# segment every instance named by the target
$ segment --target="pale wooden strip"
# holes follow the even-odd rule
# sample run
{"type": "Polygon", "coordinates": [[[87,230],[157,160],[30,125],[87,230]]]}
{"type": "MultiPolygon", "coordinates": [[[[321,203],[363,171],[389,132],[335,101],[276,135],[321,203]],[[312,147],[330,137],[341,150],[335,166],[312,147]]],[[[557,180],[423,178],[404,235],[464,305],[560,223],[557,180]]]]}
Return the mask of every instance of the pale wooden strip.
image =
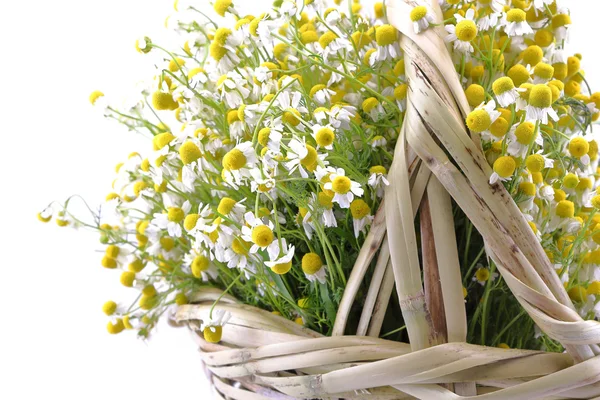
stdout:
{"type": "Polygon", "coordinates": [[[391,297],[395,283],[393,268],[390,260],[386,267],[381,288],[376,300],[373,313],[367,333],[368,336],[379,337],[384,319],[391,297]]]}

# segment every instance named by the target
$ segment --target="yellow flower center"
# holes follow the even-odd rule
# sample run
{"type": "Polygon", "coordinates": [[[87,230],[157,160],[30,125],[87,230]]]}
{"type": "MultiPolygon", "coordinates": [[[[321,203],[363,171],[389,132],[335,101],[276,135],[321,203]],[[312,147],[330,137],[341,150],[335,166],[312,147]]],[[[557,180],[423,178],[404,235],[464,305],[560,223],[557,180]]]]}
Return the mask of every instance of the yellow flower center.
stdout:
{"type": "Polygon", "coordinates": [[[307,153],[307,155],[301,160],[301,164],[306,167],[309,171],[313,171],[315,170],[317,165],[318,155],[316,150],[313,146],[309,145],[306,145],[307,153]]]}
{"type": "Polygon", "coordinates": [[[144,269],[146,265],[144,264],[142,260],[136,258],[128,265],[128,269],[133,272],[135,273],[139,273],[140,272],[144,269]]]}
{"type": "Polygon", "coordinates": [[[338,37],[335,33],[331,31],[328,31],[323,34],[322,34],[318,40],[320,45],[324,49],[334,40],[338,37]]]}
{"type": "Polygon", "coordinates": [[[591,199],[591,203],[594,208],[599,209],[600,209],[600,195],[596,195],[591,199]]]}
{"type": "Polygon", "coordinates": [[[363,111],[366,113],[370,113],[375,107],[379,105],[379,101],[374,97],[370,97],[363,101],[362,106],[363,111]]]}
{"type": "Polygon", "coordinates": [[[465,90],[465,94],[469,103],[470,107],[475,107],[481,104],[485,99],[485,89],[480,85],[476,84],[472,84],[465,90]]]}
{"type": "Polygon", "coordinates": [[[319,41],[319,38],[318,33],[312,30],[307,30],[309,31],[302,32],[300,38],[301,42],[306,45],[306,44],[313,43],[319,41]]]}
{"type": "Polygon", "coordinates": [[[184,212],[181,208],[177,207],[170,207],[168,210],[168,219],[169,221],[178,223],[182,221],[185,217],[185,213],[184,212]]]}
{"type": "Polygon", "coordinates": [[[216,0],[214,3],[214,9],[216,13],[222,17],[226,14],[225,13],[229,8],[232,4],[232,0],[216,0]]]}
{"type": "Polygon", "coordinates": [[[120,318],[115,321],[116,322],[109,321],[107,325],[107,330],[109,334],[117,334],[122,332],[125,328],[123,322],[124,321],[120,318]]]}
{"type": "Polygon", "coordinates": [[[155,109],[160,110],[174,110],[179,107],[179,104],[175,101],[170,93],[159,91],[155,91],[152,96],[152,104],[155,109]]]}
{"type": "Polygon", "coordinates": [[[205,328],[204,328],[203,332],[204,338],[207,342],[212,343],[217,343],[221,340],[222,336],[222,326],[209,326],[205,328]]]}
{"type": "Polygon", "coordinates": [[[552,17],[552,25],[553,29],[554,29],[565,26],[571,24],[571,19],[569,15],[567,14],[557,14],[552,17]]]}
{"type": "Polygon", "coordinates": [[[199,218],[199,214],[189,214],[185,217],[184,222],[184,228],[188,231],[192,230],[196,225],[197,222],[199,218]]]}
{"type": "Polygon", "coordinates": [[[153,145],[153,151],[157,151],[168,145],[171,141],[175,139],[175,136],[173,135],[169,132],[165,132],[159,134],[155,136],[154,137],[152,141],[153,145]]]}
{"type": "Polygon", "coordinates": [[[302,269],[305,274],[309,275],[313,275],[321,269],[323,265],[322,261],[319,255],[315,253],[308,253],[303,256],[302,261],[302,269]]]}
{"type": "Polygon", "coordinates": [[[271,129],[267,127],[261,129],[258,134],[258,141],[261,145],[266,146],[267,146],[269,140],[271,129]]]}
{"type": "Polygon", "coordinates": [[[397,30],[392,25],[386,24],[376,29],[375,35],[376,37],[376,41],[379,46],[385,46],[390,45],[397,40],[397,30]]]}
{"type": "Polygon", "coordinates": [[[293,126],[297,126],[300,122],[300,118],[301,114],[300,113],[297,109],[293,108],[290,108],[283,112],[282,119],[285,122],[293,126]]]}
{"type": "Polygon", "coordinates": [[[584,138],[580,137],[576,137],[571,140],[568,147],[570,153],[574,158],[579,158],[587,154],[589,150],[589,144],[584,138]]]}
{"type": "Polygon", "coordinates": [[[329,128],[325,127],[317,131],[315,138],[316,141],[319,146],[324,147],[330,146],[333,143],[335,136],[334,132],[329,128]]]}
{"type": "Polygon", "coordinates": [[[175,244],[175,242],[173,238],[169,237],[161,237],[159,241],[162,248],[166,251],[170,251],[174,248],[175,244]]]}
{"type": "Polygon", "coordinates": [[[491,124],[490,129],[490,133],[496,137],[499,138],[503,137],[508,131],[509,129],[509,124],[506,119],[502,117],[498,117],[495,122],[491,124]]]}
{"type": "Polygon", "coordinates": [[[282,275],[290,271],[292,265],[292,261],[289,261],[289,262],[277,264],[275,265],[271,268],[273,272],[279,275],[282,275]]]}
{"type": "Polygon", "coordinates": [[[526,67],[520,64],[516,64],[508,70],[507,76],[512,79],[514,85],[519,86],[528,81],[530,74],[526,67]]]}
{"type": "Polygon", "coordinates": [[[202,255],[197,255],[192,262],[191,266],[191,270],[194,277],[199,278],[201,277],[201,273],[208,270],[210,262],[208,258],[202,255]]]}
{"type": "Polygon", "coordinates": [[[486,268],[478,268],[476,272],[476,279],[480,282],[484,282],[488,281],[490,277],[490,273],[488,269],[486,268]]]}
{"type": "Polygon", "coordinates": [[[99,91],[95,91],[91,93],[89,97],[89,100],[92,105],[94,105],[99,98],[104,96],[103,92],[99,91]]]}
{"type": "Polygon", "coordinates": [[[115,259],[107,256],[104,256],[101,262],[102,266],[105,268],[110,269],[114,269],[117,267],[117,263],[115,259]]]}
{"type": "Polygon", "coordinates": [[[177,58],[170,60],[168,67],[169,71],[174,72],[181,70],[179,69],[185,65],[185,60],[181,58],[177,58]]]}
{"type": "Polygon", "coordinates": [[[508,22],[514,22],[518,23],[526,21],[526,12],[520,9],[511,9],[506,13],[506,17],[508,22]]]}
{"type": "Polygon", "coordinates": [[[333,205],[332,201],[333,197],[334,196],[325,192],[319,192],[318,197],[318,201],[320,205],[321,206],[326,209],[332,209],[333,205]]]}
{"type": "Polygon", "coordinates": [[[120,252],[120,248],[118,246],[114,245],[110,245],[106,248],[105,253],[106,257],[117,258],[120,252]]]}
{"type": "Polygon", "coordinates": [[[530,46],[521,53],[522,58],[524,63],[532,66],[536,66],[542,60],[543,56],[543,51],[540,46],[535,45],[530,46]]]}
{"type": "Polygon", "coordinates": [[[516,162],[512,157],[508,156],[501,156],[495,161],[493,165],[493,169],[500,177],[505,178],[511,177],[516,168],[516,162]]]}
{"type": "Polygon", "coordinates": [[[514,89],[515,87],[513,82],[511,78],[507,77],[502,77],[500,78],[495,80],[492,86],[493,92],[497,95],[499,95],[506,92],[514,89]]]}
{"type": "Polygon", "coordinates": [[[539,77],[546,80],[551,80],[554,75],[554,67],[548,64],[541,62],[539,63],[538,63],[534,69],[534,74],[539,77]]]}
{"type": "Polygon", "coordinates": [[[600,281],[594,281],[590,283],[587,289],[587,294],[590,295],[596,295],[594,296],[600,295],[600,281]]]}
{"type": "Polygon", "coordinates": [[[533,154],[529,156],[528,156],[526,160],[526,166],[529,171],[533,173],[540,172],[544,169],[545,165],[545,161],[543,157],[539,154],[533,154]]]}
{"type": "Polygon", "coordinates": [[[238,170],[245,166],[247,161],[246,157],[242,151],[238,149],[234,148],[225,155],[222,162],[223,167],[227,170],[238,170]]]}
{"type": "Polygon", "coordinates": [[[413,8],[410,13],[410,17],[411,21],[415,22],[418,21],[426,16],[427,12],[427,8],[424,6],[418,6],[414,8],[413,8]]]}
{"type": "Polygon", "coordinates": [[[550,88],[546,85],[542,84],[538,84],[533,86],[529,95],[529,104],[535,107],[542,108],[547,108],[551,106],[552,102],[552,92],[550,88]]]}
{"type": "Polygon", "coordinates": [[[586,289],[582,286],[577,285],[568,290],[568,294],[571,299],[575,302],[577,302],[582,303],[586,301],[587,297],[587,293],[586,289]]]}
{"type": "Polygon", "coordinates": [[[112,315],[116,312],[117,308],[117,304],[113,301],[109,301],[105,302],[102,308],[102,311],[108,316],[112,315]]]}
{"type": "Polygon", "coordinates": [[[268,226],[264,225],[259,225],[252,230],[252,241],[257,245],[261,247],[265,247],[269,245],[273,242],[274,238],[273,232],[268,226]]]}
{"type": "Polygon", "coordinates": [[[515,133],[516,138],[518,143],[525,145],[529,145],[535,138],[537,136],[536,127],[532,122],[523,122],[516,128],[515,133]]]}
{"type": "Polygon", "coordinates": [[[233,242],[232,243],[232,249],[235,253],[240,255],[244,255],[248,254],[248,251],[250,247],[250,243],[245,241],[242,239],[238,238],[234,238],[233,242]]]}
{"type": "Polygon", "coordinates": [[[199,159],[202,155],[200,148],[194,143],[190,141],[187,141],[180,146],[179,150],[179,154],[182,161],[186,165],[199,159]]]}
{"type": "Polygon", "coordinates": [[[128,287],[132,287],[135,279],[135,273],[130,271],[123,271],[120,277],[120,281],[123,286],[128,287]]]}
{"type": "Polygon", "coordinates": [[[574,203],[568,200],[561,200],[556,206],[556,215],[562,218],[572,218],[574,215],[574,203]]]}
{"type": "Polygon", "coordinates": [[[235,200],[228,197],[225,197],[221,199],[217,208],[218,213],[222,214],[223,215],[227,215],[231,212],[233,208],[237,203],[235,200]]]}
{"type": "Polygon", "coordinates": [[[519,185],[519,190],[527,196],[531,197],[535,195],[536,189],[534,184],[530,182],[521,182],[519,185]]]}
{"type": "Polygon", "coordinates": [[[345,194],[349,192],[351,188],[351,181],[348,177],[344,176],[337,176],[333,179],[332,184],[332,190],[336,193],[341,194],[345,194]]]}
{"type": "Polygon", "coordinates": [[[380,165],[375,165],[370,168],[369,171],[370,174],[376,173],[377,174],[386,174],[387,172],[386,168],[380,165]]]}
{"type": "Polygon", "coordinates": [[[474,132],[479,133],[485,131],[490,127],[491,123],[491,119],[489,114],[486,110],[482,109],[476,109],[470,113],[467,117],[466,122],[469,129],[474,132]]]}
{"type": "Polygon", "coordinates": [[[455,33],[458,39],[464,42],[470,42],[476,37],[478,32],[477,27],[473,21],[465,19],[456,24],[455,33]]]}
{"type": "Polygon", "coordinates": [[[364,200],[360,199],[355,199],[350,205],[350,210],[353,218],[356,219],[361,219],[371,214],[371,210],[369,206],[364,200]]]}

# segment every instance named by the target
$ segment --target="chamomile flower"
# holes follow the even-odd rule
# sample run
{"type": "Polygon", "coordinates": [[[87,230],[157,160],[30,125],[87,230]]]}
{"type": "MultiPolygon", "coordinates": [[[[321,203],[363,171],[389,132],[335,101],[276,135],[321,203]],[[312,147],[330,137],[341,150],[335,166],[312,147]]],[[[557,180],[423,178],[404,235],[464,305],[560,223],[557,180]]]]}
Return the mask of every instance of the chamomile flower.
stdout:
{"type": "Polygon", "coordinates": [[[217,343],[221,341],[223,328],[228,322],[232,316],[230,312],[221,309],[217,309],[212,312],[212,316],[209,316],[209,319],[205,321],[203,320],[200,326],[200,330],[203,332],[204,338],[207,342],[212,343],[217,343]]]}
{"type": "Polygon", "coordinates": [[[219,79],[217,86],[221,93],[221,97],[231,109],[235,109],[244,103],[244,99],[248,97],[251,91],[246,86],[247,82],[240,74],[234,71],[231,71],[219,79]]]}
{"type": "Polygon", "coordinates": [[[504,30],[509,37],[516,36],[522,36],[530,34],[533,34],[533,30],[527,22],[526,16],[526,12],[518,8],[515,8],[508,11],[503,19],[504,30]]]}
{"type": "Polygon", "coordinates": [[[516,168],[516,163],[514,158],[510,156],[501,156],[494,162],[493,167],[493,172],[490,177],[489,184],[494,184],[499,181],[506,181],[512,179],[512,177],[516,168]]]}
{"type": "Polygon", "coordinates": [[[497,101],[500,106],[505,108],[512,104],[514,104],[519,96],[519,91],[523,91],[523,89],[516,89],[512,79],[508,77],[502,77],[497,79],[493,82],[492,89],[495,95],[497,101]]]}
{"type": "Polygon", "coordinates": [[[190,272],[195,278],[200,279],[205,282],[216,279],[218,275],[218,271],[211,259],[211,255],[195,249],[193,249],[184,256],[184,263],[190,272]]]}
{"type": "Polygon", "coordinates": [[[472,132],[480,133],[483,137],[495,140],[495,136],[491,131],[492,124],[500,117],[501,113],[496,110],[496,104],[494,100],[492,100],[487,103],[482,103],[470,113],[468,115],[466,119],[467,126],[472,132]]]}
{"type": "Polygon", "coordinates": [[[311,172],[315,170],[318,164],[319,156],[315,148],[305,143],[305,138],[300,139],[295,137],[288,143],[289,149],[287,152],[287,157],[289,161],[285,162],[285,167],[291,174],[297,170],[303,178],[307,178],[308,174],[307,170],[311,172]]]}
{"type": "Polygon", "coordinates": [[[492,273],[489,269],[482,266],[479,266],[479,267],[476,271],[472,279],[474,281],[478,283],[483,286],[489,281],[493,281],[498,277],[498,273],[494,272],[492,273]]]}
{"type": "Polygon", "coordinates": [[[312,131],[313,131],[312,135],[315,140],[317,144],[317,150],[322,147],[328,150],[333,150],[333,145],[335,138],[335,134],[334,129],[330,126],[322,126],[317,124],[312,127],[312,131]]]}
{"type": "Polygon", "coordinates": [[[361,199],[355,199],[350,205],[350,209],[353,220],[353,225],[355,237],[358,238],[359,234],[365,231],[368,225],[370,225],[374,217],[371,214],[371,209],[365,201],[361,199]]]}
{"type": "Polygon", "coordinates": [[[270,268],[274,272],[279,275],[286,274],[290,270],[292,266],[292,262],[295,252],[295,248],[292,244],[288,245],[285,238],[281,238],[281,246],[277,241],[278,245],[276,246],[268,247],[269,261],[265,261],[265,265],[270,268]]]}
{"type": "Polygon", "coordinates": [[[248,212],[243,216],[246,223],[242,228],[242,239],[253,244],[249,249],[250,253],[255,253],[259,250],[264,250],[272,245],[277,246],[277,242],[273,230],[275,225],[269,220],[267,225],[259,218],[257,218],[252,212],[248,212]]]}
{"type": "Polygon", "coordinates": [[[252,144],[252,142],[240,142],[231,150],[225,154],[222,161],[223,171],[226,182],[235,187],[241,183],[242,178],[250,176],[250,169],[256,166],[258,160],[252,144]]]}
{"type": "Polygon", "coordinates": [[[417,34],[427,29],[430,25],[430,24],[434,23],[435,17],[431,11],[425,6],[417,6],[412,9],[410,14],[410,18],[413,23],[413,28],[417,34]]]}
{"type": "Polygon", "coordinates": [[[374,195],[380,198],[383,198],[385,187],[389,185],[389,181],[387,179],[387,171],[385,167],[380,165],[377,165],[370,168],[369,171],[368,185],[374,189],[374,195]]]}
{"type": "Polygon", "coordinates": [[[539,133],[536,124],[528,121],[514,125],[509,133],[508,142],[509,142],[508,149],[508,154],[520,158],[524,157],[528,152],[530,147],[534,142],[538,145],[543,145],[543,138],[539,133]]]}
{"type": "Polygon", "coordinates": [[[326,269],[321,258],[318,254],[310,252],[304,255],[302,259],[302,269],[307,279],[312,282],[317,281],[323,284],[325,283],[326,269]]]}
{"type": "Polygon", "coordinates": [[[383,61],[392,60],[396,58],[400,55],[400,51],[397,36],[397,32],[396,28],[389,24],[385,24],[378,27],[375,32],[376,42],[376,51],[372,53],[369,59],[369,64],[373,66],[378,63],[383,61]]]}
{"type": "Polygon", "coordinates": [[[355,196],[361,197],[363,195],[364,191],[359,183],[351,180],[345,175],[345,172],[342,168],[338,168],[335,173],[330,174],[330,181],[324,185],[325,190],[330,190],[334,192],[334,196],[332,201],[338,203],[341,208],[349,208],[351,203],[354,199],[355,196]]]}
{"type": "Polygon", "coordinates": [[[549,86],[542,84],[537,84],[532,87],[529,94],[528,104],[526,108],[526,118],[529,120],[539,121],[543,124],[548,124],[548,115],[555,121],[559,120],[556,112],[552,107],[552,92],[549,86]]]}
{"type": "Polygon", "coordinates": [[[571,139],[568,144],[568,151],[571,156],[580,160],[584,165],[588,165],[590,162],[590,158],[588,154],[590,146],[588,141],[584,137],[580,136],[576,136],[571,139]]]}
{"type": "Polygon", "coordinates": [[[190,202],[186,200],[181,207],[173,206],[167,208],[167,213],[155,213],[152,222],[151,222],[153,226],[161,230],[167,229],[168,234],[172,237],[180,237],[182,234],[182,224],[187,214],[191,208],[190,202]]]}
{"type": "Polygon", "coordinates": [[[453,47],[458,53],[469,54],[474,50],[471,42],[477,37],[478,30],[474,20],[474,9],[470,8],[464,17],[459,14],[454,15],[457,21],[456,25],[446,25],[445,28],[449,35],[444,39],[448,42],[453,42],[453,47]]]}

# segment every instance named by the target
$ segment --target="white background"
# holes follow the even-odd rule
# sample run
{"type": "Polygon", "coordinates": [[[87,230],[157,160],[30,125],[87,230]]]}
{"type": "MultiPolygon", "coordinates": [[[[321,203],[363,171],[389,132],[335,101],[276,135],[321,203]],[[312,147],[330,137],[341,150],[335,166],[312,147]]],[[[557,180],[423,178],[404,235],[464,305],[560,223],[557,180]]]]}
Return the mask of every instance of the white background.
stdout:
{"type": "MultiPolygon", "coordinates": [[[[106,318],[101,312],[101,305],[116,293],[118,277],[100,267],[99,243],[95,234],[38,223],[35,214],[52,200],[61,200],[74,193],[80,194],[94,204],[102,200],[110,188],[114,167],[132,151],[149,149],[149,141],[133,134],[96,114],[86,99],[91,91],[117,92],[151,71],[133,47],[135,39],[144,34],[156,39],[164,34],[163,19],[173,11],[171,1],[145,0],[30,0],[26,1],[2,1],[0,7],[0,203],[0,267],[0,398],[9,400],[32,399],[125,399],[137,396],[149,400],[210,398],[196,348],[185,329],[174,329],[163,324],[149,342],[140,341],[130,332],[110,337],[105,330],[106,318]]],[[[593,88],[600,91],[600,57],[594,33],[600,22],[600,0],[567,1],[574,23],[570,49],[584,54],[583,64],[593,88]]],[[[258,10],[271,1],[252,0],[258,10]]],[[[208,7],[208,1],[196,0],[197,4],[208,7]]]]}

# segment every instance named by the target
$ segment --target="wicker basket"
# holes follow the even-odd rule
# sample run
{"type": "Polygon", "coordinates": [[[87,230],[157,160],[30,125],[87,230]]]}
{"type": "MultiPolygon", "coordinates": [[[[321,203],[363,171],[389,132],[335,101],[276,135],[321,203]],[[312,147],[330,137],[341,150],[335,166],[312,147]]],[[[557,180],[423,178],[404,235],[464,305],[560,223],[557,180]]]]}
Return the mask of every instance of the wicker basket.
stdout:
{"type": "MultiPolygon", "coordinates": [[[[467,131],[464,120],[470,109],[443,38],[443,27],[432,28],[416,35],[408,15],[415,4],[412,0],[387,0],[388,19],[401,33],[400,43],[404,52],[409,88],[407,109],[389,175],[390,185],[350,277],[338,311],[332,337],[326,337],[268,312],[240,304],[228,295],[221,297],[219,307],[233,313],[219,345],[204,342],[201,333],[195,330],[209,377],[215,388],[216,398],[241,400],[319,398],[377,399],[455,399],[459,398],[504,399],[531,399],[600,398],[600,346],[600,324],[595,321],[583,321],[575,310],[551,264],[520,211],[501,183],[489,184],[490,168],[481,150],[479,137],[467,131]],[[563,344],[568,352],[562,354],[486,347],[466,344],[466,319],[450,196],[455,200],[484,238],[487,256],[493,259],[507,284],[524,309],[546,334],[563,344]],[[378,339],[380,328],[395,284],[411,344],[378,339]],[[348,314],[366,272],[375,256],[376,262],[355,337],[344,336],[348,314]],[[416,239],[414,219],[419,210],[421,233],[421,263],[416,239]]],[[[175,318],[197,330],[197,321],[207,318],[211,305],[222,294],[217,291],[204,291],[191,299],[193,304],[180,307],[175,318]]],[[[441,21],[441,11],[436,0],[430,5],[441,21]]]]}

